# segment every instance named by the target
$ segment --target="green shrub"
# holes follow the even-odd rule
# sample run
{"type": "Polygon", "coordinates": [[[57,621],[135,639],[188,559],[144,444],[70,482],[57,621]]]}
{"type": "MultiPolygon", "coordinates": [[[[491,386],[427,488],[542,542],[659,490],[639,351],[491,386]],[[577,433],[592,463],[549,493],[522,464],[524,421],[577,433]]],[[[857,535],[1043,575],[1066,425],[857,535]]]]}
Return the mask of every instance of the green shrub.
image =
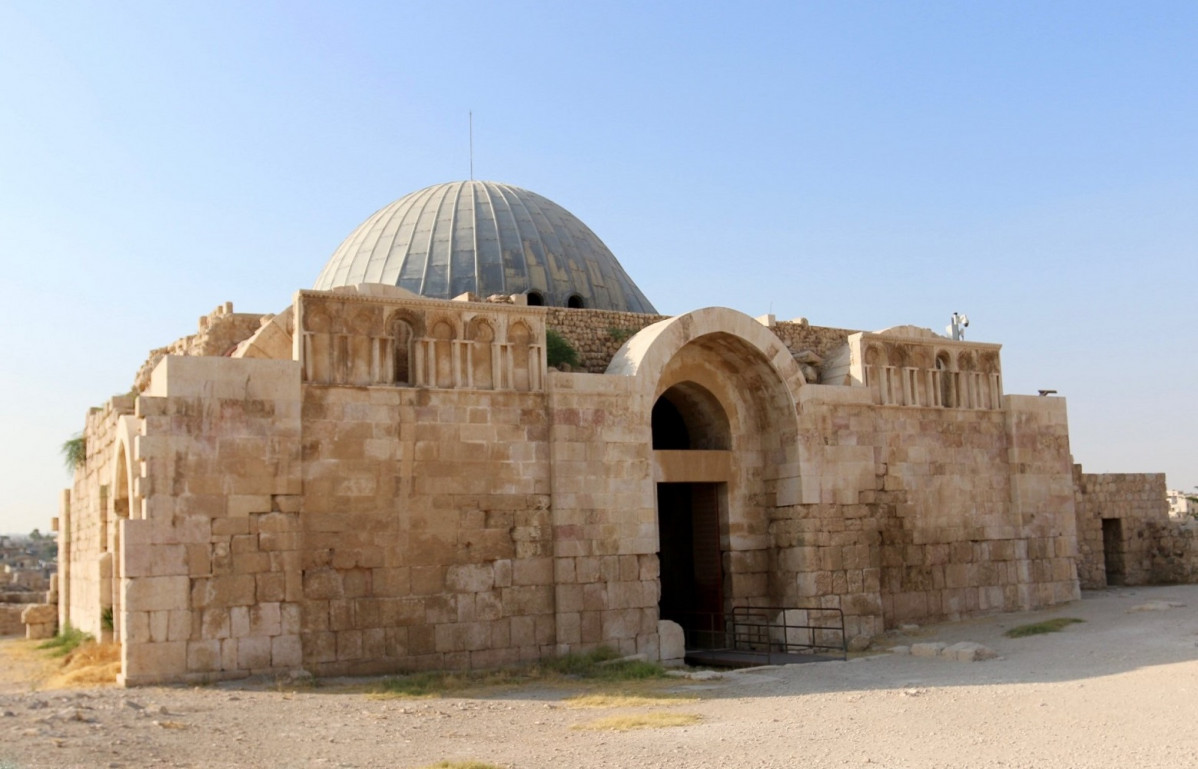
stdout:
{"type": "Polygon", "coordinates": [[[85,463],[86,457],[86,440],[82,435],[78,435],[62,443],[61,450],[67,469],[73,471],[81,467],[85,463]]]}
{"type": "Polygon", "coordinates": [[[68,624],[52,638],[38,645],[37,649],[48,650],[51,657],[58,657],[65,656],[82,644],[94,640],[93,636],[68,624]]]}
{"type": "Polygon", "coordinates": [[[1062,630],[1069,625],[1084,622],[1084,620],[1076,618],[1062,617],[1014,627],[1006,631],[1004,635],[1010,638],[1018,638],[1055,632],[1062,630]]]}
{"type": "Polygon", "coordinates": [[[549,367],[560,368],[564,363],[572,369],[577,369],[581,364],[576,350],[560,333],[549,328],[546,332],[546,360],[549,367]]]}

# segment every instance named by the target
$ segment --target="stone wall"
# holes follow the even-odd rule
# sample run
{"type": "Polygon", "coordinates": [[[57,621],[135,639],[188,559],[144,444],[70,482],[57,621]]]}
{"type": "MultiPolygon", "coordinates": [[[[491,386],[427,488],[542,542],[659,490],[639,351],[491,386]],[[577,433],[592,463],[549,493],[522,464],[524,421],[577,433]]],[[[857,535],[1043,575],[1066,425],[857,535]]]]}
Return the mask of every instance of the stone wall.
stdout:
{"type": "MultiPolygon", "coordinates": [[[[580,361],[579,370],[590,373],[603,373],[618,349],[638,331],[670,316],[603,310],[586,310],[549,307],[546,321],[547,327],[561,334],[578,353],[580,361]]],[[[851,331],[840,329],[811,326],[804,321],[784,321],[768,326],[792,353],[812,352],[821,357],[827,356],[844,344],[851,331]]]]}
{"type": "Polygon", "coordinates": [[[643,328],[668,317],[609,310],[575,309],[547,307],[546,326],[559,333],[568,341],[578,354],[580,363],[579,371],[593,373],[603,373],[617,350],[632,336],[643,328]]]}
{"type": "MultiPolygon", "coordinates": [[[[23,611],[30,606],[38,605],[41,601],[36,601],[32,603],[0,601],[0,637],[13,636],[19,636],[24,637],[26,633],[25,626],[21,618],[23,611]]],[[[35,596],[30,595],[25,600],[35,600],[35,596]]]]}
{"type": "MultiPolygon", "coordinates": [[[[770,328],[792,353],[798,354],[809,350],[822,358],[827,358],[846,343],[847,338],[855,332],[850,330],[809,325],[806,321],[778,321],[770,328]]],[[[823,382],[827,384],[842,384],[838,382],[823,382]]]]}
{"type": "Polygon", "coordinates": [[[541,656],[554,646],[552,531],[549,508],[548,426],[543,393],[308,386],[304,394],[303,599],[304,667],[318,674],[359,674],[419,668],[453,669],[495,666],[541,656]]]}
{"type": "Polygon", "coordinates": [[[118,636],[122,643],[122,681],[131,685],[169,680],[200,680],[295,669],[303,663],[300,641],[300,598],[299,495],[301,487],[300,374],[297,362],[200,357],[167,357],[155,368],[149,386],[136,405],[142,435],[137,439],[135,457],[142,467],[134,487],[134,514],[121,524],[121,595],[117,606],[118,636]]]}
{"type": "Polygon", "coordinates": [[[1174,583],[1193,584],[1198,582],[1198,522],[1171,520],[1167,522],[1151,521],[1146,524],[1146,535],[1151,543],[1151,563],[1149,579],[1153,583],[1169,584],[1174,583]]]}
{"type": "Polygon", "coordinates": [[[1077,526],[1079,580],[1083,588],[1096,589],[1112,584],[1139,585],[1161,580],[1164,574],[1184,574],[1193,568],[1177,560],[1174,551],[1187,552],[1189,537],[1181,533],[1179,525],[1169,519],[1164,474],[1087,474],[1076,464],[1073,469],[1077,526]],[[1112,549],[1108,556],[1104,544],[1104,520],[1108,521],[1106,536],[1112,549]],[[1169,532],[1167,544],[1160,539],[1164,532],[1169,532]],[[1116,572],[1108,575],[1108,560],[1116,572]]]}
{"type": "Polygon", "coordinates": [[[807,387],[803,391],[801,425],[804,504],[775,511],[771,525],[776,561],[771,569],[784,601],[842,608],[849,636],[871,636],[902,623],[955,619],[979,613],[1036,608],[1078,598],[1073,561],[1073,517],[1064,404],[1060,399],[1008,398],[1006,411],[895,407],[878,410],[865,388],[807,387]],[[1011,487],[1021,469],[1023,488],[1011,487]]]}
{"type": "Polygon", "coordinates": [[[650,404],[628,378],[556,373],[551,375],[550,423],[553,503],[554,593],[558,642],[563,649],[589,650],[605,644],[625,654],[642,653],[656,659],[659,586],[654,487],[650,464],[649,426],[643,416],[650,404]]]}
{"type": "Polygon", "coordinates": [[[234,313],[232,302],[226,302],[208,314],[199,318],[197,333],[183,337],[164,347],[152,350],[135,376],[134,387],[135,392],[143,392],[149,384],[151,373],[164,356],[227,356],[243,341],[253,335],[270,316],[256,313],[234,313]]]}
{"type": "Polygon", "coordinates": [[[121,486],[121,477],[127,478],[126,447],[118,442],[122,420],[132,418],[136,397],[126,395],[113,397],[102,407],[89,410],[84,431],[86,458],[84,464],[75,469],[72,489],[65,494],[60,512],[59,561],[61,595],[59,600],[60,626],[71,625],[100,639],[111,637],[111,630],[102,626],[102,614],[105,608],[113,606],[118,585],[114,578],[114,558],[119,545],[118,519],[129,514],[127,482],[121,486]]]}

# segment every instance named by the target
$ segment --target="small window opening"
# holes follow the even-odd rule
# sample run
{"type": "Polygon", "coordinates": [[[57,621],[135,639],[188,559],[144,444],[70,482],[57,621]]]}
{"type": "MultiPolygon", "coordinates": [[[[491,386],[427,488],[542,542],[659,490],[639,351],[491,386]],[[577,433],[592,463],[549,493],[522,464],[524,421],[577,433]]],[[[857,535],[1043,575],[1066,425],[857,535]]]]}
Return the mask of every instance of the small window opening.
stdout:
{"type": "Polygon", "coordinates": [[[545,303],[543,295],[539,292],[529,290],[526,295],[527,297],[527,304],[530,306],[544,306],[545,303]]]}
{"type": "Polygon", "coordinates": [[[570,308],[581,309],[585,307],[583,298],[578,294],[572,294],[567,301],[567,307],[570,308]]]}

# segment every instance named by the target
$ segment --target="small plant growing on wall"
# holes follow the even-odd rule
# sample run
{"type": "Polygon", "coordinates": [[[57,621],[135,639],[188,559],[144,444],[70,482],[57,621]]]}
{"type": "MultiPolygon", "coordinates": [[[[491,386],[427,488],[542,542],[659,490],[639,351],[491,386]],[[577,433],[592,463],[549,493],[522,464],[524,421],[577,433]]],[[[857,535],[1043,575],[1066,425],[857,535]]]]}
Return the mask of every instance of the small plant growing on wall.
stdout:
{"type": "Polygon", "coordinates": [[[546,359],[549,367],[561,369],[563,364],[572,369],[578,368],[580,364],[577,352],[571,344],[557,331],[548,328],[546,332],[546,359]]]}
{"type": "Polygon", "coordinates": [[[78,435],[62,443],[61,449],[66,467],[71,471],[81,467],[85,463],[86,457],[86,443],[85,439],[82,435],[78,435]]]}
{"type": "Polygon", "coordinates": [[[634,329],[611,326],[607,329],[610,338],[621,344],[634,334],[635,330],[634,329]]]}

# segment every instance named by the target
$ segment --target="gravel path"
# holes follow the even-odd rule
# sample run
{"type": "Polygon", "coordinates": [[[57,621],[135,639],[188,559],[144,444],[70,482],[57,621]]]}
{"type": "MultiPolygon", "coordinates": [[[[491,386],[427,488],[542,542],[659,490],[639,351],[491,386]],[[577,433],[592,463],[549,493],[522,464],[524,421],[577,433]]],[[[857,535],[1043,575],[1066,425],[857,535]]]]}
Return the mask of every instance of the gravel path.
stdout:
{"type": "Polygon", "coordinates": [[[1117,589],[1087,594],[1082,601],[1048,612],[999,616],[915,630],[893,643],[976,641],[993,648],[1000,658],[972,663],[890,654],[837,662],[766,668],[726,675],[717,680],[669,682],[666,687],[699,699],[668,705],[595,710],[569,707],[562,701],[576,691],[560,687],[528,686],[490,691],[467,698],[377,700],[340,681],[300,691],[284,691],[269,682],[189,688],[33,690],[46,671],[22,641],[0,641],[0,769],[43,767],[420,767],[442,760],[479,760],[506,767],[872,767],[933,769],[937,767],[1198,767],[1198,731],[1192,727],[1198,700],[1198,586],[1117,589]],[[606,715],[656,713],[696,714],[702,719],[694,725],[619,732],[578,729],[606,715]],[[1085,619],[1059,633],[1020,639],[1002,637],[1005,628],[1057,615],[1085,619]]]}

